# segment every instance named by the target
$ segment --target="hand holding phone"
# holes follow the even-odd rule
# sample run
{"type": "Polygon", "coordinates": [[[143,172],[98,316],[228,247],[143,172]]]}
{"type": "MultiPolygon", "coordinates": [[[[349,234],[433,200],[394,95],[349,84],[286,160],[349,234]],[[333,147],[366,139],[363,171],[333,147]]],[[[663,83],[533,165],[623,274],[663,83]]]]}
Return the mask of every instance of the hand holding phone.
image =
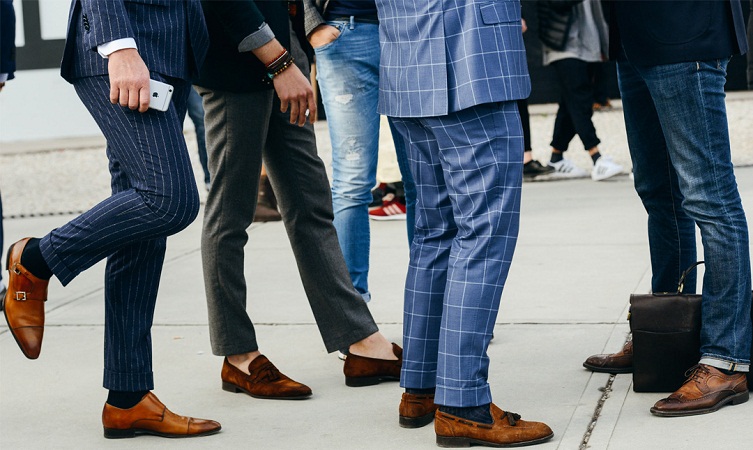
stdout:
{"type": "Polygon", "coordinates": [[[169,107],[174,88],[170,85],[156,80],[150,80],[150,97],[149,108],[151,108],[160,111],[166,111],[169,107]]]}

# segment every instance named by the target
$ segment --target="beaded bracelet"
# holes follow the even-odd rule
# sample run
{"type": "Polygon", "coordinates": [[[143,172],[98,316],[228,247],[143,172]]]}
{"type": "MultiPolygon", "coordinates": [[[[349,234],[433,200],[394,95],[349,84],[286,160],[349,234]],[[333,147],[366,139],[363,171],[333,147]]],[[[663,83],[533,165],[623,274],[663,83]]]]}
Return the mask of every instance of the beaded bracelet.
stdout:
{"type": "Polygon", "coordinates": [[[270,80],[272,79],[284,71],[294,63],[294,58],[290,57],[278,68],[273,73],[272,71],[268,71],[268,76],[270,80]]]}

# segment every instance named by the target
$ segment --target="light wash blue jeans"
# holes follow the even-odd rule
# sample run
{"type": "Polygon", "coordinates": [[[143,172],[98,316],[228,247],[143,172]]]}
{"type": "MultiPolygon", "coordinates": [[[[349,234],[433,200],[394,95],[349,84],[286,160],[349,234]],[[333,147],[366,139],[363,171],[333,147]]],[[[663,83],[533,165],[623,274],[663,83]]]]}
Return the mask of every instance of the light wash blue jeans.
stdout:
{"type": "MultiPolygon", "coordinates": [[[[630,150],[634,169],[635,187],[648,213],[648,231],[653,275],[652,288],[654,292],[675,292],[680,273],[696,260],[695,225],[700,228],[706,265],[703,287],[701,346],[701,362],[721,369],[749,371],[751,350],[751,272],[747,223],[738,191],[731,158],[724,89],[728,58],[718,60],[691,62],[653,66],[634,66],[628,61],[618,62],[618,73],[630,150]]],[[[688,284],[694,289],[695,279],[688,284]]]]}
{"type": "MultiPolygon", "coordinates": [[[[377,112],[380,50],[378,24],[351,21],[330,21],[326,23],[339,29],[341,34],[335,41],[316,49],[317,77],[327,117],[332,149],[333,182],[332,188],[334,223],[349,272],[354,285],[366,301],[371,300],[368,285],[370,237],[368,205],[372,200],[371,189],[375,186],[379,141],[380,116],[377,112]]],[[[414,222],[415,189],[408,169],[407,156],[401,139],[396,136],[394,140],[406,194],[406,200],[410,207],[407,221],[410,238],[414,222]]]]}

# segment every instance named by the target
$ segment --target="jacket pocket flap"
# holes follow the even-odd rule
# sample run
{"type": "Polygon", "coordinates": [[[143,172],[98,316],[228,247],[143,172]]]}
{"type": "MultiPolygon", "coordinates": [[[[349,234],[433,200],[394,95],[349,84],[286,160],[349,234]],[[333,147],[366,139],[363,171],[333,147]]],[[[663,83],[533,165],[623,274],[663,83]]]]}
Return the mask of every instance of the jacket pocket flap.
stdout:
{"type": "Polygon", "coordinates": [[[502,23],[517,22],[521,22],[521,10],[520,3],[516,1],[497,1],[499,2],[485,4],[479,8],[484,24],[490,25],[502,23]]]}

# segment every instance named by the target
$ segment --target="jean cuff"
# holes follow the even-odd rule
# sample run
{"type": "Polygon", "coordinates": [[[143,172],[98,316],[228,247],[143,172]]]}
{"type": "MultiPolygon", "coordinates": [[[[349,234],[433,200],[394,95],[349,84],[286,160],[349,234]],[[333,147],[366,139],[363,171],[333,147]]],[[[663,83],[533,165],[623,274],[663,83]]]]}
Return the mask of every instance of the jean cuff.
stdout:
{"type": "Polygon", "coordinates": [[[739,372],[750,372],[750,363],[741,363],[719,359],[714,357],[706,356],[701,358],[700,364],[705,364],[716,368],[721,369],[739,372]]]}

